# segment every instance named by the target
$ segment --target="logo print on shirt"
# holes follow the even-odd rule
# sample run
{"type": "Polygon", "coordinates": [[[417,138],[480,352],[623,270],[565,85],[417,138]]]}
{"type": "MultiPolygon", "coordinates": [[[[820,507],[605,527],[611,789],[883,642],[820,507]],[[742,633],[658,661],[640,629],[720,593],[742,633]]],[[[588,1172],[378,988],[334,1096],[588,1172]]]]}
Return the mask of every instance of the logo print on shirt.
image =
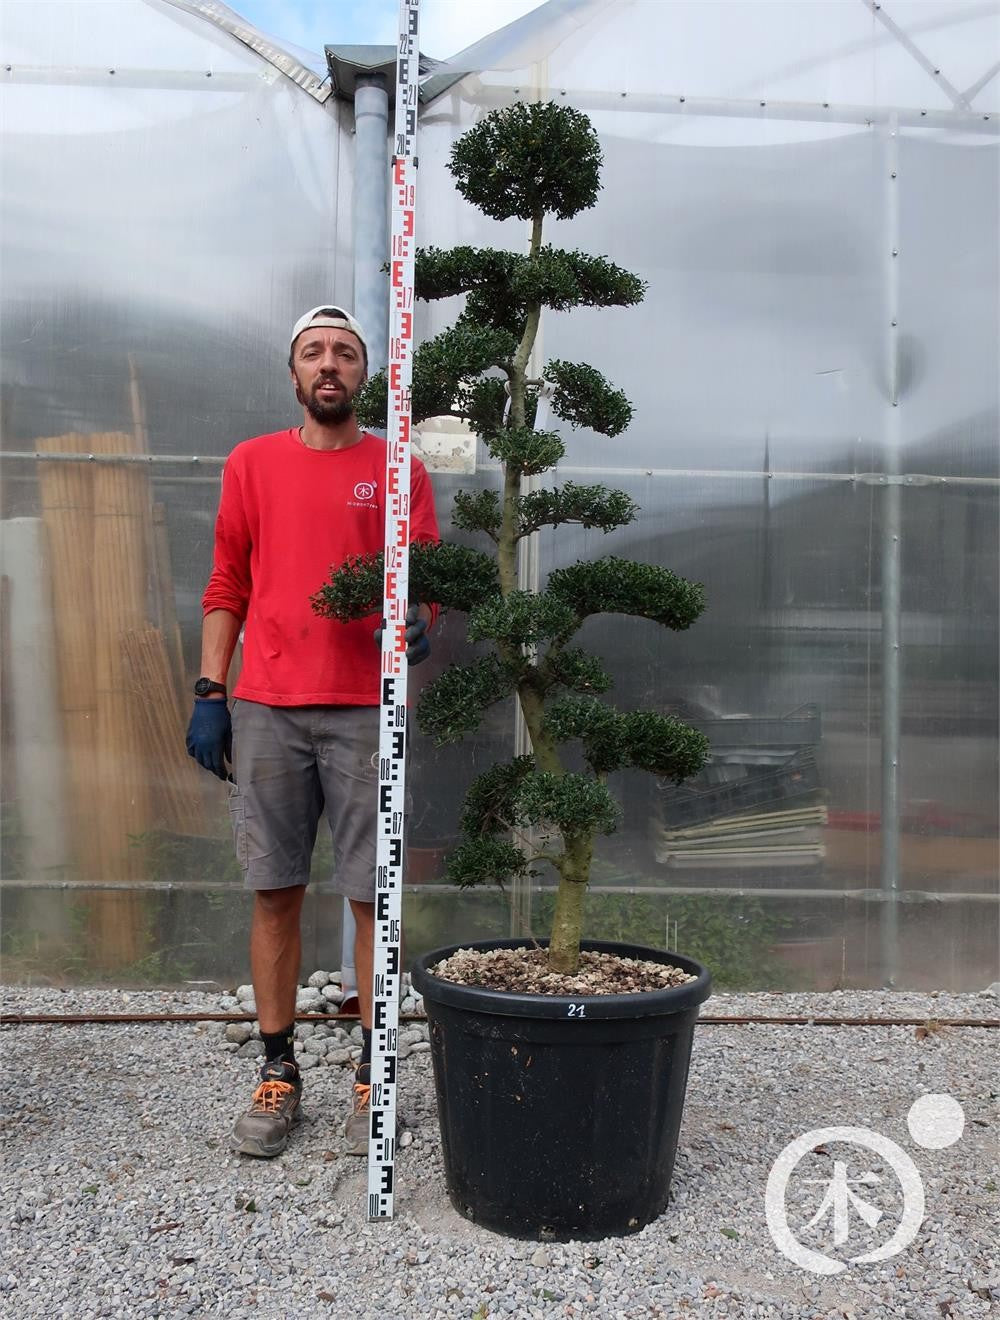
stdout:
{"type": "Polygon", "coordinates": [[[376,484],[371,481],[364,481],[357,483],[354,489],[354,495],[356,499],[363,501],[369,501],[374,499],[376,491],[376,484]]]}

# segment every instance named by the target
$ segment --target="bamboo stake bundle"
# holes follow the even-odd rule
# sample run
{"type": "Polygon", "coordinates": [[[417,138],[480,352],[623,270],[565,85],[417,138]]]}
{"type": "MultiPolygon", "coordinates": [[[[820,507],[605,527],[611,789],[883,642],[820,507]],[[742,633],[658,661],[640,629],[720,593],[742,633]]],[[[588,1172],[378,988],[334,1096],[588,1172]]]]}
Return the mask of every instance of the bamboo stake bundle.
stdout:
{"type": "Polygon", "coordinates": [[[162,632],[154,627],[122,632],[121,643],[127,675],[137,696],[148,760],[149,775],[158,810],[156,814],[167,829],[187,834],[206,835],[206,825],[197,767],[184,750],[185,718],[172,683],[167,652],[162,632]]]}
{"type": "MultiPolygon", "coordinates": [[[[101,463],[94,470],[94,577],[93,590],[97,716],[97,809],[104,879],[126,881],[139,877],[141,860],[129,845],[128,835],[144,834],[149,822],[146,760],[143,750],[138,696],[125,676],[121,647],[122,632],[145,626],[147,591],[146,536],[152,513],[148,473],[135,465],[101,463]]],[[[135,453],[134,437],[123,433],[91,438],[100,441],[104,453],[135,453]]]]}
{"type": "MultiPolygon", "coordinates": [[[[39,462],[38,471],[40,498],[52,572],[52,595],[62,717],[67,755],[73,849],[80,877],[94,879],[100,876],[100,857],[92,807],[95,774],[94,757],[97,720],[92,602],[93,592],[92,549],[93,541],[93,466],[84,462],[39,462]]],[[[70,434],[38,440],[35,448],[42,453],[93,453],[92,437],[70,434]]]]}
{"type": "MultiPolygon", "coordinates": [[[[145,835],[149,827],[148,764],[144,749],[138,696],[126,676],[121,645],[121,633],[145,626],[147,589],[147,534],[152,511],[148,472],[134,464],[99,463],[94,470],[93,594],[97,720],[94,806],[102,879],[126,886],[144,876],[145,859],[141,849],[134,846],[135,837],[145,835]]],[[[142,949],[142,897],[133,891],[118,893],[103,891],[91,908],[91,926],[96,955],[105,967],[135,961],[142,949]]],[[[121,433],[90,437],[103,453],[136,453],[135,436],[121,433]]]]}
{"type": "Polygon", "coordinates": [[[162,632],[169,660],[168,678],[172,683],[173,694],[179,699],[185,689],[183,656],[181,634],[177,616],[170,555],[165,504],[156,502],[153,507],[152,542],[152,579],[155,602],[155,620],[162,632]]]}

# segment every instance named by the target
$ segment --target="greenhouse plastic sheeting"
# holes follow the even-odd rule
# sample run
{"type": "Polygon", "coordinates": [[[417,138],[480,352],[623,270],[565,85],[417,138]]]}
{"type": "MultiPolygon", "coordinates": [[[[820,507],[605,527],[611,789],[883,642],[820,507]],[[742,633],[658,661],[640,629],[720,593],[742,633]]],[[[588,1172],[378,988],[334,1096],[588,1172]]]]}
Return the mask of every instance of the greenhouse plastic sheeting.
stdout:
{"type": "MultiPolygon", "coordinates": [[[[642,506],[638,521],[608,537],[566,528],[530,546],[524,570],[536,579],[582,553],[619,552],[658,562],[705,583],[709,608],[688,634],[595,619],[583,634],[610,662],[621,703],[676,711],[713,731],[713,764],[687,791],[626,775],[622,829],[600,844],[591,909],[593,934],[672,941],[747,983],[983,985],[996,978],[997,880],[998,168],[1000,9],[996,4],[672,3],[668,0],[552,0],[439,68],[458,80],[421,107],[419,217],[421,243],[527,246],[526,225],[490,222],[460,199],[446,166],[451,143],[489,109],[522,98],[551,98],[587,111],[602,137],[605,185],[593,211],[546,227],[546,241],[610,255],[649,284],[641,307],[545,315],[537,356],[588,360],[624,389],[636,407],[632,428],[616,440],[572,430],[561,476],[621,486],[642,506]]],[[[351,300],[352,107],[332,97],[324,104],[228,33],[167,0],[4,6],[4,441],[9,454],[70,432],[135,432],[138,396],[151,453],[214,460],[153,468],[152,499],[164,506],[185,682],[197,666],[200,592],[209,566],[218,461],[243,436],[285,424],[294,414],[283,361],[288,324],[321,296],[351,300]]],[[[189,966],[215,965],[218,926],[237,932],[243,911],[214,797],[202,837],[152,831],[130,886],[174,885],[151,918],[164,958],[193,923],[189,966]]],[[[470,765],[513,750],[514,713],[497,707],[474,744],[438,751],[416,740],[413,879],[438,880],[470,765]]],[[[453,935],[505,933],[512,919],[491,896],[456,897],[430,882],[408,889],[411,952],[453,935]]],[[[45,883],[18,821],[16,772],[4,804],[5,867],[29,927],[45,883]]],[[[3,517],[41,514],[37,463],[7,458],[3,517]]],[[[110,878],[70,852],[61,873],[88,902],[110,878]]],[[[497,481],[484,453],[476,477],[434,476],[443,523],[455,488],[497,481]]],[[[433,664],[463,655],[461,618],[444,621],[433,664]]],[[[435,334],[458,310],[456,302],[419,307],[418,335],[435,334]]],[[[545,880],[518,898],[521,912],[546,909],[545,880]]],[[[309,937],[323,949],[329,923],[318,901],[309,937]]],[[[82,919],[74,908],[61,914],[68,941],[82,919]]]]}

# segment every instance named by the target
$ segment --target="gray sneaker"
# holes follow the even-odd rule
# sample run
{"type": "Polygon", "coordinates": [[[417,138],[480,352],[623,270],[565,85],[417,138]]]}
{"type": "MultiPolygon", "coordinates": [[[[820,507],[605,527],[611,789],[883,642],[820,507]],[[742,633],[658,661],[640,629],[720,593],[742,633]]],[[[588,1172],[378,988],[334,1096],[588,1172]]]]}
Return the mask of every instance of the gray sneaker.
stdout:
{"type": "Polygon", "coordinates": [[[230,1135],[229,1144],[234,1152],[261,1158],[271,1158],[281,1153],[285,1148],[291,1128],[301,1120],[300,1104],[302,1091],[301,1077],[295,1064],[278,1059],[265,1064],[261,1071],[259,1084],[254,1092],[250,1109],[237,1120],[230,1135]]]}
{"type": "MultiPolygon", "coordinates": [[[[355,1081],[352,1099],[352,1111],[348,1117],[345,1126],[346,1143],[344,1153],[348,1155],[367,1156],[369,1151],[370,1119],[370,1103],[371,1085],[355,1081]]],[[[397,1110],[396,1121],[396,1135],[397,1143],[404,1126],[402,1117],[397,1110]]]]}
{"type": "Polygon", "coordinates": [[[346,1145],[344,1153],[350,1155],[367,1156],[369,1148],[371,1085],[355,1081],[353,1088],[352,1111],[348,1117],[345,1126],[346,1145]]]}

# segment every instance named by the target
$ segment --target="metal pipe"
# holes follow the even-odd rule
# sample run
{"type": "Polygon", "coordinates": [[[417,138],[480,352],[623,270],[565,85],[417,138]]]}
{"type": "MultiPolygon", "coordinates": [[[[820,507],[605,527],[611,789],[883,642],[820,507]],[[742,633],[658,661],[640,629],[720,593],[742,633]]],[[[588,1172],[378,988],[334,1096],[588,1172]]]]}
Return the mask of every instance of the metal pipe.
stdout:
{"type": "MultiPolygon", "coordinates": [[[[1000,136],[1000,111],[964,111],[864,104],[700,97],[676,91],[660,93],[596,90],[568,87],[550,93],[566,99],[566,103],[586,112],[611,111],[696,117],[700,116],[742,119],[776,120],[837,125],[853,124],[863,129],[886,124],[893,116],[901,127],[981,134],[990,137],[1000,136]]],[[[510,104],[511,90],[509,84],[481,82],[476,86],[462,85],[463,99],[473,105],[487,107],[510,104]]],[[[523,90],[514,88],[515,97],[523,90]]]]}
{"type": "MultiPolygon", "coordinates": [[[[838,472],[786,470],[665,468],[584,466],[560,463],[559,472],[599,479],[603,477],[647,479],[757,480],[847,484],[879,486],[951,486],[957,488],[1000,488],[1000,477],[949,476],[923,473],[838,472]]],[[[83,463],[136,463],[144,465],[201,465],[221,467],[228,456],[197,455],[44,453],[36,451],[1,451],[0,463],[10,460],[83,463]]],[[[481,463],[476,467],[478,472],[499,471],[499,464],[481,463]]],[[[216,482],[219,478],[213,475],[200,480],[216,482]]],[[[18,480],[17,476],[7,476],[6,480],[18,480]]],[[[173,482],[192,478],[171,478],[173,482]]]]}
{"type": "MultiPolygon", "coordinates": [[[[901,488],[892,480],[885,486],[881,530],[881,872],[881,888],[886,900],[882,908],[880,934],[882,970],[885,986],[894,987],[898,977],[899,943],[898,905],[900,846],[901,615],[901,488]]],[[[898,193],[898,125],[894,115],[890,119],[883,157],[886,228],[883,262],[885,273],[885,389],[886,393],[884,469],[890,478],[900,474],[899,345],[899,259],[900,225],[898,193]]]]}
{"type": "MultiPolygon", "coordinates": [[[[698,1025],[758,1025],[859,1026],[970,1027],[992,1029],[1000,1027],[1000,1019],[916,1017],[825,1017],[806,1016],[735,1015],[731,1016],[699,1016],[698,1025]]],[[[39,1025],[180,1024],[190,1022],[254,1022],[257,1018],[244,1014],[170,1014],[0,1014],[0,1026],[39,1025]]],[[[330,1021],[357,1020],[358,1014],[330,1015],[296,1015],[295,1021],[319,1024],[330,1021]]],[[[400,1022],[427,1022],[426,1014],[400,1014],[400,1022]]]]}
{"type": "Polygon", "coordinates": [[[368,73],[358,75],[354,100],[356,141],[353,216],[354,255],[354,313],[365,329],[368,337],[369,373],[379,370],[387,363],[388,333],[388,283],[382,269],[389,252],[388,223],[388,95],[384,73],[368,73]]]}
{"type": "Polygon", "coordinates": [[[111,66],[100,67],[6,64],[2,66],[5,85],[36,85],[48,87],[82,86],[112,89],[121,88],[162,91],[202,91],[222,94],[236,92],[246,94],[263,85],[277,81],[278,74],[272,70],[228,71],[205,69],[174,70],[111,66]]]}
{"type": "MultiPolygon", "coordinates": [[[[797,898],[851,900],[872,903],[883,903],[887,897],[881,889],[863,888],[786,888],[731,886],[708,886],[704,887],[649,885],[591,885],[587,893],[617,896],[667,897],[672,896],[736,897],[770,899],[797,898]]],[[[995,891],[949,892],[906,890],[898,892],[893,901],[914,905],[962,902],[981,903],[996,906],[1000,900],[995,891]]],[[[120,891],[122,886],[114,882],[96,881],[81,882],[61,880],[40,881],[15,879],[4,881],[4,890],[120,891]]],[[[138,880],[128,885],[129,891],[169,891],[181,893],[212,893],[222,896],[228,889],[211,880],[174,881],[160,880],[138,880]]],[[[455,895],[455,886],[447,883],[427,883],[404,886],[407,895],[455,895]]],[[[337,892],[329,881],[312,881],[309,887],[312,894],[329,895],[337,892]]],[[[537,886],[537,893],[555,893],[555,886],[537,886]]],[[[235,887],[228,891],[238,897],[243,891],[235,887]]]]}
{"type": "Polygon", "coordinates": [[[882,23],[904,50],[933,78],[937,79],[937,85],[941,87],[956,108],[967,111],[971,109],[968,99],[942,73],[907,34],[885,11],[879,0],[861,0],[864,5],[871,11],[875,19],[882,23]]]}
{"type": "Polygon", "coordinates": [[[222,466],[226,460],[227,455],[215,456],[122,453],[91,453],[20,451],[1,451],[0,456],[1,460],[30,460],[46,462],[65,462],[105,464],[133,463],[143,465],[181,464],[222,466]]]}
{"type": "MultiPolygon", "coordinates": [[[[354,313],[366,331],[369,375],[386,366],[388,355],[388,284],[382,268],[389,254],[388,203],[388,160],[389,106],[386,76],[379,72],[358,73],[354,96],[355,132],[355,170],[352,220],[354,247],[354,313]]],[[[342,904],[341,970],[346,993],[357,995],[357,982],[354,949],[356,927],[349,901],[345,898],[342,904]]]]}

